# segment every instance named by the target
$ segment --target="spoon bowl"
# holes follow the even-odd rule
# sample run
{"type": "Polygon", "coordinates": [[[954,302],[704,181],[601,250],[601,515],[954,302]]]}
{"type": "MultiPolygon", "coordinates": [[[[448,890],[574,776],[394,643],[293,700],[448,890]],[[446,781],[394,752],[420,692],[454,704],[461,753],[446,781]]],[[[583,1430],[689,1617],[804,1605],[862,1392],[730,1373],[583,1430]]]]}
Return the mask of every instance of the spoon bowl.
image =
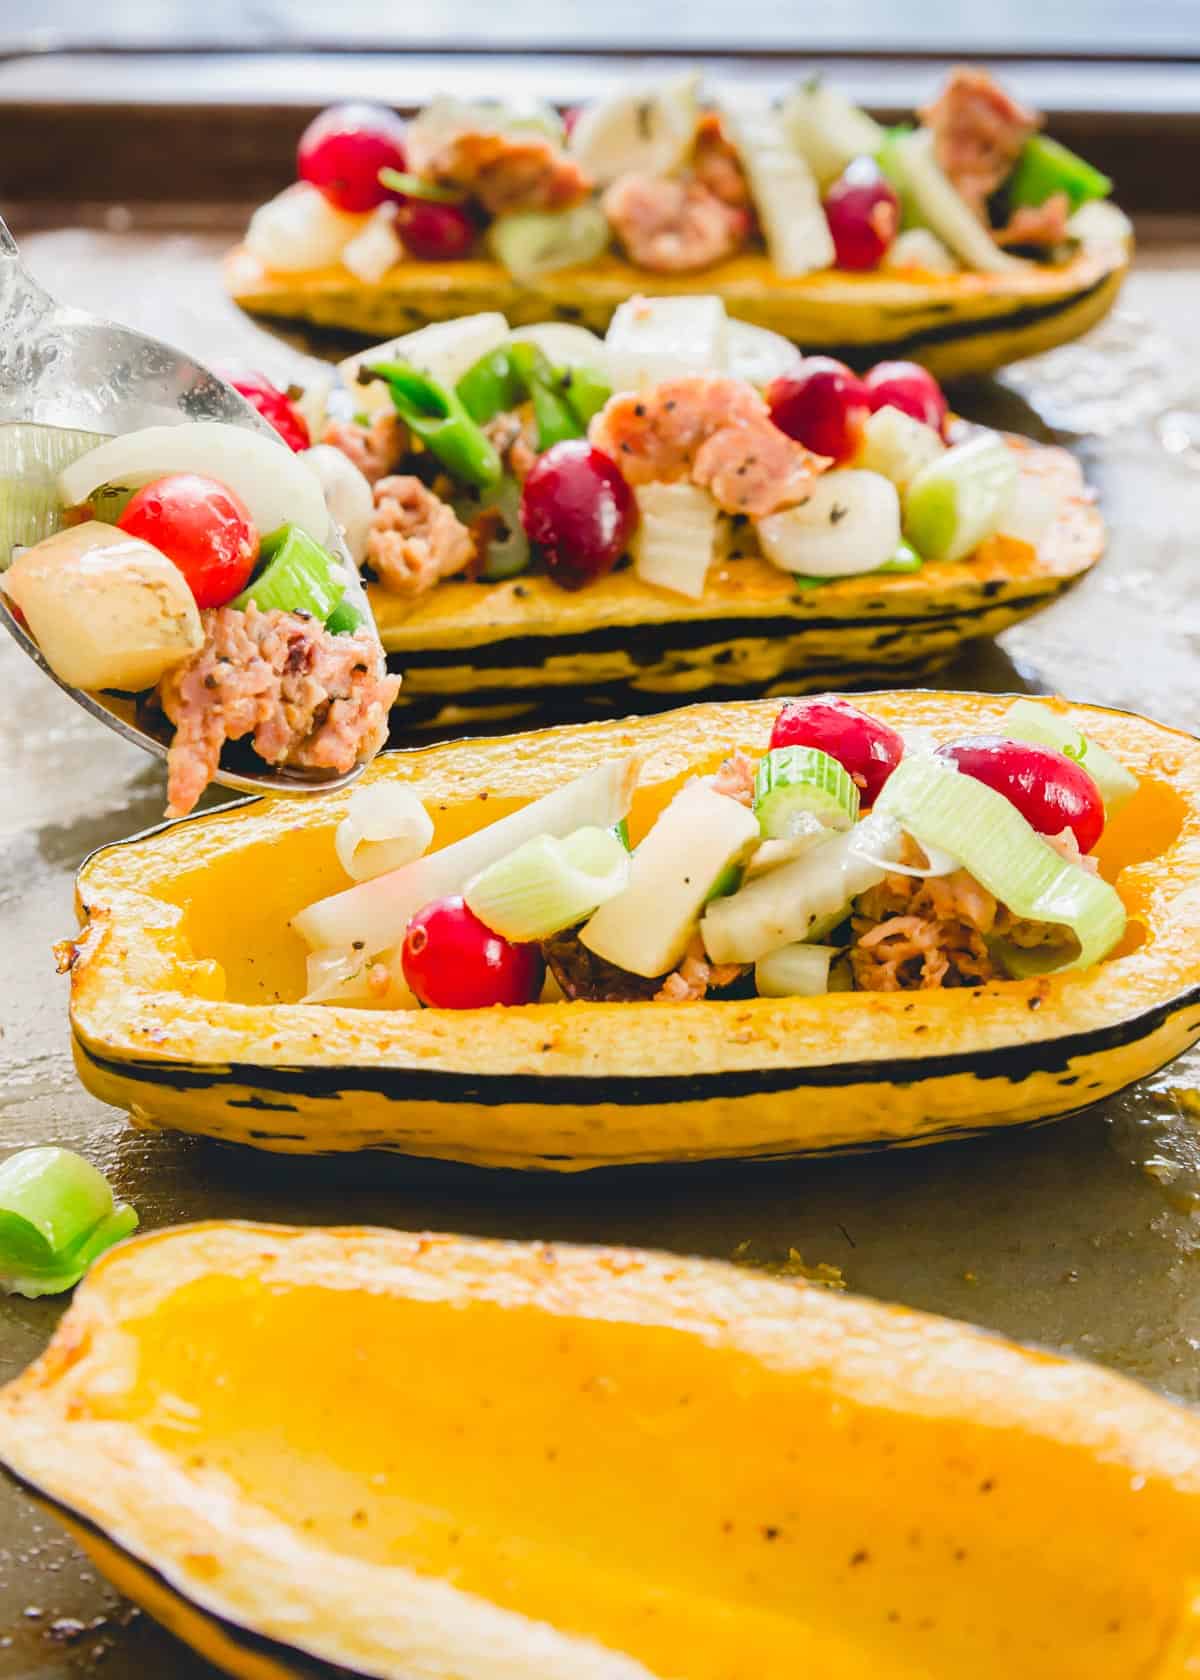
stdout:
{"type": "MultiPolygon", "coordinates": [[[[272,427],[227,383],[187,355],[156,339],[56,302],[25,269],[8,228],[0,218],[0,445],[14,427],[27,439],[37,427],[56,433],[56,452],[62,464],[94,447],[99,438],[152,426],[197,421],[218,421],[277,437],[272,427]]],[[[128,741],[165,760],[173,731],[165,719],[155,722],[131,696],[83,691],[61,681],[0,593],[0,625],[54,683],[94,717],[128,741]]],[[[328,792],[351,784],[366,768],[362,762],[346,773],[259,764],[243,745],[227,745],[214,780],[242,792],[290,795],[328,792]]],[[[364,588],[333,520],[326,544],[341,558],[357,608],[377,641],[378,634],[364,588]]],[[[11,546],[0,548],[0,573],[12,562],[11,546]]]]}

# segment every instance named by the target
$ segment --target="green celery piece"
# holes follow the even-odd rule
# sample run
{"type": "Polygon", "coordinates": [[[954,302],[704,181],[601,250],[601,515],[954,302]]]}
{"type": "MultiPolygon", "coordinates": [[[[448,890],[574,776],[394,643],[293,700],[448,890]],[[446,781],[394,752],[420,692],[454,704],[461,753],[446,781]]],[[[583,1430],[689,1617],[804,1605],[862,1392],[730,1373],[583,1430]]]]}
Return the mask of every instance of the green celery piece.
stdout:
{"type": "Polygon", "coordinates": [[[1045,136],[1035,135],[1025,142],[1007,187],[1007,198],[1012,208],[1040,206],[1056,193],[1066,192],[1073,212],[1088,202],[1107,197],[1112,189],[1112,180],[1085,160],[1058,142],[1045,136]]]}
{"type": "Polygon", "coordinates": [[[326,628],[333,634],[350,634],[358,630],[364,621],[362,615],[348,598],[344,597],[326,620],[326,628]]]}
{"type": "Polygon", "coordinates": [[[262,539],[259,556],[265,563],[250,584],[230,604],[243,612],[253,600],[260,610],[304,611],[325,623],[338,609],[344,596],[344,582],[333,575],[337,561],[299,526],[288,524],[262,539]]]}
{"type": "Polygon", "coordinates": [[[0,1289],[30,1297],[62,1292],[74,1286],[103,1251],[137,1227],[139,1217],[130,1205],[116,1202],[105,1178],[81,1156],[62,1148],[49,1146],[23,1150],[0,1163],[0,1289]]]}
{"type": "Polygon", "coordinates": [[[457,382],[456,391],[471,418],[478,424],[484,424],[497,414],[515,409],[525,396],[524,385],[513,366],[509,346],[502,345],[480,357],[457,382]]]}

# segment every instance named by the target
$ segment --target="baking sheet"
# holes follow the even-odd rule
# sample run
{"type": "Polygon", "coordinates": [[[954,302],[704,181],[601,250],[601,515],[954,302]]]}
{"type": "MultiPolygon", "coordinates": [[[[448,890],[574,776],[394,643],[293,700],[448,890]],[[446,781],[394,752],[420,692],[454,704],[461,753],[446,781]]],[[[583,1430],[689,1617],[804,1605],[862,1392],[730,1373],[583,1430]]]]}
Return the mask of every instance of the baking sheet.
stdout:
{"type": "MultiPolygon", "coordinates": [[[[50,944],[73,930],[72,871],[89,851],[157,821],[164,796],[159,768],[79,713],[7,642],[0,650],[6,717],[0,749],[0,1150],[53,1140],[84,1151],[140,1209],[144,1229],[206,1216],[356,1222],[526,1237],[644,1244],[769,1266],[834,1267],[851,1289],[970,1319],[1023,1338],[1087,1355],[1190,1400],[1200,1400],[1200,1270],[1196,1269],[1200,1159],[1190,1104],[1200,1113],[1200,1054],[1101,1109],[1047,1127],[932,1148],[820,1162],[650,1170],[570,1179],[450,1172],[402,1162],[300,1161],[138,1133],[76,1086],[68,1052],[65,982],[55,979],[50,944]]],[[[965,413],[1079,447],[1113,526],[1110,556],[1073,596],[958,664],[947,681],[959,687],[1058,689],[1200,730],[1200,604],[1194,524],[1200,504],[1200,370],[1200,323],[1194,305],[1200,241],[1182,231],[1146,248],[1122,310],[1091,345],[1068,348],[956,396],[965,413]]],[[[239,224],[240,212],[192,209],[186,228],[148,212],[108,211],[92,229],[44,213],[22,244],[35,273],[66,301],[124,317],[220,365],[255,366],[286,380],[299,353],[238,315],[220,293],[215,259],[239,224]]],[[[20,1495],[0,1488],[0,1676],[61,1680],[95,1671],[110,1680],[191,1680],[214,1673],[150,1622],[121,1607],[73,1545],[20,1495]]],[[[0,1379],[19,1371],[44,1346],[63,1303],[0,1299],[0,1379]]]]}

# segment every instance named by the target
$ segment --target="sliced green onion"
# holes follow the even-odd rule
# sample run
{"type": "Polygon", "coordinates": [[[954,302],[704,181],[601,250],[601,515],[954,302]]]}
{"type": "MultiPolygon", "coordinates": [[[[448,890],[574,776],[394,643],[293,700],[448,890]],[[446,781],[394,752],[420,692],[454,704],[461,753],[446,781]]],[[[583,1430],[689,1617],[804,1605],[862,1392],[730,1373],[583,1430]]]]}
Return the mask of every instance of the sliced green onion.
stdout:
{"type": "Polygon", "coordinates": [[[500,413],[513,410],[524,398],[524,388],[510,357],[510,346],[506,344],[492,349],[479,358],[458,381],[456,391],[471,418],[479,424],[484,424],[500,413]]]}
{"type": "Polygon", "coordinates": [[[998,531],[1016,486],[1018,471],[1014,454],[996,434],[982,434],[955,446],[921,470],[911,482],[903,498],[903,535],[926,560],[960,560],[973,552],[986,538],[998,531]]]}
{"type": "Polygon", "coordinates": [[[758,993],[766,997],[816,996],[825,994],[829,989],[830,964],[840,955],[839,948],[808,943],[796,943],[781,948],[760,959],[755,966],[755,980],[758,993]]]}
{"type": "Polygon", "coordinates": [[[465,903],[486,926],[508,940],[525,943],[545,938],[574,926],[626,888],[631,868],[631,857],[611,831],[588,826],[562,839],[542,834],[490,866],[469,883],[464,893],[465,903]]]}
{"type": "Polygon", "coordinates": [[[257,576],[230,604],[243,612],[252,602],[262,611],[307,612],[324,623],[342,607],[345,587],[343,579],[334,573],[341,568],[333,556],[298,526],[286,525],[262,539],[259,559],[265,562],[257,576]]]}
{"type": "Polygon", "coordinates": [[[719,510],[709,490],[685,480],[640,484],[634,491],[638,517],[631,545],[635,574],[645,582],[691,599],[701,599],[717,546],[719,510]]]}
{"type": "Polygon", "coordinates": [[[844,832],[858,819],[859,789],[845,768],[830,755],[816,748],[793,746],[769,750],[758,763],[754,791],[754,811],[765,839],[785,839],[808,826],[799,822],[799,818],[814,815],[828,828],[844,832]]]}
{"type": "Polygon", "coordinates": [[[57,532],[62,526],[63,500],[58,483],[59,472],[105,440],[100,434],[59,429],[35,423],[0,423],[0,572],[10,564],[13,548],[30,547],[57,532]]]}
{"type": "Polygon", "coordinates": [[[1120,941],[1127,921],[1122,899],[1110,884],[1060,856],[1030,825],[1005,796],[934,758],[917,755],[904,758],[889,778],[875,806],[876,816],[893,818],[921,844],[949,851],[997,900],[1019,918],[1062,927],[1077,943],[1078,953],[1048,964],[1044,972],[1089,967],[1100,961],[1120,941]]]}
{"type": "Polygon", "coordinates": [[[1110,816],[1127,803],[1138,789],[1138,779],[1108,751],[1078,730],[1053,708],[1028,699],[1015,702],[1000,721],[999,732],[1011,738],[1054,748],[1081,766],[1092,778],[1101,794],[1106,813],[1110,816]]]}
{"type": "Polygon", "coordinates": [[[881,566],[877,568],[877,573],[896,574],[910,573],[920,570],[924,564],[924,560],[909,543],[901,540],[893,556],[881,566]]]}
{"type": "Polygon", "coordinates": [[[520,516],[522,487],[512,474],[506,474],[492,492],[471,492],[455,498],[452,504],[457,514],[471,529],[479,557],[481,575],[489,581],[498,581],[518,575],[528,569],[532,560],[532,550],[520,516]]]}
{"type": "Polygon", "coordinates": [[[364,616],[348,597],[344,597],[326,620],[326,627],[332,635],[352,634],[363,626],[364,616]]]}
{"type": "Polygon", "coordinates": [[[469,196],[460,189],[444,186],[408,172],[399,171],[385,166],[379,171],[378,180],[387,189],[407,197],[439,203],[461,204],[469,196]]]}
{"type": "Polygon", "coordinates": [[[586,428],[581,426],[573,411],[558,388],[558,379],[544,354],[536,344],[523,341],[508,345],[510,364],[532,402],[537,432],[537,447],[540,454],[557,443],[580,438],[586,428]]]}
{"type": "Polygon", "coordinates": [[[135,1229],[139,1219],[131,1205],[116,1202],[105,1178],[81,1156],[60,1147],[42,1147],[23,1150],[0,1163],[0,1289],[30,1297],[63,1292],[75,1285],[102,1252],[135,1229]]]}
{"type": "Polygon", "coordinates": [[[608,830],[617,838],[627,852],[632,851],[627,817],[622,817],[620,821],[608,830]]]}
{"type": "Polygon", "coordinates": [[[605,406],[612,394],[611,382],[597,370],[580,362],[572,366],[555,369],[556,384],[580,425],[581,431],[585,433],[591,420],[605,406]]]}
{"type": "Polygon", "coordinates": [[[472,418],[455,389],[446,387],[407,363],[381,362],[360,367],[359,380],[382,379],[387,385],[395,408],[410,429],[458,481],[490,488],[499,482],[504,468],[497,450],[472,418]]]}
{"type": "Polygon", "coordinates": [[[1011,207],[1040,206],[1056,193],[1066,192],[1073,212],[1087,202],[1107,197],[1113,184],[1110,178],[1060,143],[1043,135],[1034,135],[1025,142],[1015,168],[1007,184],[1006,195],[1011,207]]]}

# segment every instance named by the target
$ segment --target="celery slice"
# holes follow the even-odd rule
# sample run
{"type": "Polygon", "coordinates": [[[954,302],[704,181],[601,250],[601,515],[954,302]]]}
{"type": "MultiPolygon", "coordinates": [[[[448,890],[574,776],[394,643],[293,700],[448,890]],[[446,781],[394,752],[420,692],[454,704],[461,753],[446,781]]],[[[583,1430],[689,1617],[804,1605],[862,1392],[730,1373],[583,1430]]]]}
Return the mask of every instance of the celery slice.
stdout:
{"type": "Polygon", "coordinates": [[[885,405],[870,416],[863,428],[862,442],[855,458],[855,466],[884,475],[902,494],[923,469],[940,459],[947,451],[936,430],[892,405],[885,405]]]}
{"type": "Polygon", "coordinates": [[[999,529],[1016,487],[1018,469],[1012,452],[998,435],[985,433],[954,446],[916,474],[903,496],[903,536],[928,560],[962,560],[999,529]]]}
{"type": "Polygon", "coordinates": [[[1081,766],[1092,778],[1100,792],[1107,815],[1111,816],[1132,798],[1138,787],[1138,779],[1108,751],[1078,730],[1053,708],[1028,699],[1015,701],[1000,723],[1000,733],[1019,741],[1026,741],[1054,748],[1081,766]]]}
{"type": "Polygon", "coordinates": [[[532,283],[545,273],[594,263],[607,249],[611,239],[611,230],[605,214],[597,203],[589,200],[568,209],[557,211],[526,210],[509,212],[496,218],[488,232],[488,242],[494,256],[519,283],[532,283]]]}
{"type": "Polygon", "coordinates": [[[63,469],[105,440],[101,434],[60,429],[31,423],[8,423],[0,425],[0,572],[10,564],[14,548],[30,547],[60,530],[64,505],[57,478],[63,469]]]}
{"type": "Polygon", "coordinates": [[[62,1292],[72,1287],[104,1250],[132,1231],[138,1224],[137,1214],[129,1204],[115,1202],[110,1186],[101,1174],[79,1155],[57,1146],[22,1150],[0,1164],[0,1289],[30,1297],[62,1292]]]}
{"type": "Polygon", "coordinates": [[[343,603],[345,581],[333,556],[297,525],[286,525],[262,539],[259,559],[266,562],[257,576],[230,604],[243,612],[252,602],[262,611],[307,612],[324,623],[337,613],[343,603]]]}
{"type": "Polygon", "coordinates": [[[1056,193],[1066,192],[1073,212],[1088,202],[1105,198],[1112,190],[1112,180],[1085,160],[1058,142],[1044,135],[1034,135],[1025,142],[1006,189],[1008,201],[1013,207],[1040,206],[1056,193]]]}
{"type": "Polygon", "coordinates": [[[757,764],[753,807],[765,839],[786,839],[807,826],[798,820],[813,815],[830,829],[844,831],[852,827],[858,816],[859,789],[841,763],[822,750],[799,745],[769,750],[757,764]]]}
{"type": "Polygon", "coordinates": [[[840,955],[839,948],[808,943],[797,943],[783,947],[759,960],[755,967],[755,980],[758,993],[765,997],[813,996],[824,995],[829,989],[829,974],[832,961],[840,955]]]}
{"type": "Polygon", "coordinates": [[[1127,920],[1123,902],[1111,884],[1058,855],[1003,795],[931,756],[913,755],[903,759],[885,785],[875,807],[875,815],[894,819],[922,845],[951,852],[978,881],[1017,917],[1060,926],[1075,938],[1077,955],[1044,960],[1043,972],[1089,967],[1100,961],[1121,940],[1127,920]]]}
{"type": "Polygon", "coordinates": [[[547,835],[537,836],[485,869],[464,890],[465,903],[490,930],[513,942],[528,942],[546,938],[576,925],[627,886],[631,868],[630,855],[613,831],[588,826],[560,839],[547,835]]]}

